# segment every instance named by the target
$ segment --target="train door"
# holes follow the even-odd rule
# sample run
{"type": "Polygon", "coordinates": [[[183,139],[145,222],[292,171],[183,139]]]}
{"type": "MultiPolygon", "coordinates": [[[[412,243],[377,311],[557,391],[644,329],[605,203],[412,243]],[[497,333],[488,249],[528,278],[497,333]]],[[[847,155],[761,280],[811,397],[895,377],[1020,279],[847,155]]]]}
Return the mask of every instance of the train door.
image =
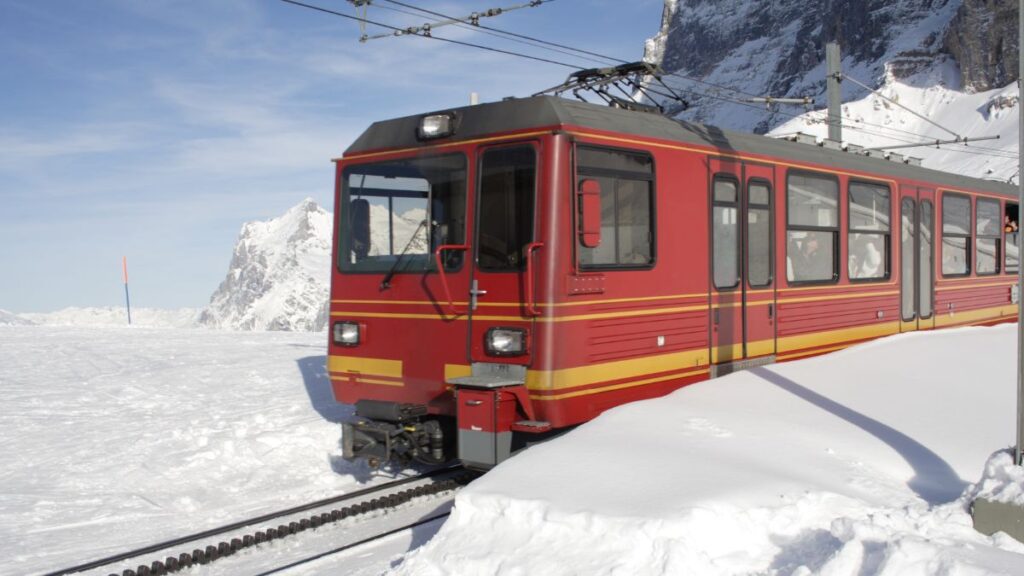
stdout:
{"type": "Polygon", "coordinates": [[[771,168],[724,159],[710,159],[711,177],[710,187],[711,313],[711,359],[715,376],[723,374],[771,359],[775,352],[775,294],[772,267],[772,200],[773,178],[771,168]]]}
{"type": "Polygon", "coordinates": [[[528,336],[535,311],[533,273],[541,244],[535,242],[535,212],[539,159],[539,145],[534,141],[481,148],[478,155],[478,172],[476,192],[476,221],[473,262],[469,304],[469,331],[468,354],[470,362],[481,362],[511,364],[529,364],[528,336]]]}
{"type": "Polygon", "coordinates": [[[898,208],[898,218],[900,223],[899,266],[900,301],[900,331],[905,332],[934,327],[933,305],[934,301],[934,223],[935,219],[934,190],[909,186],[901,186],[898,208]]]}

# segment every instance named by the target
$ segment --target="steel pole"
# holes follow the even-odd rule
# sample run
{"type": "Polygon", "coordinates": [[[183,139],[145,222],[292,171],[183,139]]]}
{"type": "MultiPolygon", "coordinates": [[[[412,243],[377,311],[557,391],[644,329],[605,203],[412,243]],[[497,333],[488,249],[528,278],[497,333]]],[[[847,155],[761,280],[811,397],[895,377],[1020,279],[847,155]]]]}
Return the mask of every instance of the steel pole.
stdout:
{"type": "Polygon", "coordinates": [[[833,41],[826,44],[827,83],[828,119],[828,138],[836,142],[842,142],[841,82],[842,75],[840,47],[838,43],[833,41]]]}
{"type": "MultiPolygon", "coordinates": [[[[1024,263],[1021,258],[1020,251],[1022,232],[1016,234],[1018,245],[1018,331],[1017,356],[1017,440],[1015,450],[1015,464],[1022,465],[1022,446],[1024,446],[1024,293],[1024,263]]],[[[1019,145],[1018,150],[1019,160],[1018,183],[1019,202],[1018,207],[1018,225],[1024,222],[1024,174],[1024,104],[1021,100],[1024,90],[1024,0],[1018,0],[1018,22],[1019,26],[1018,47],[1018,81],[1019,145]]]]}

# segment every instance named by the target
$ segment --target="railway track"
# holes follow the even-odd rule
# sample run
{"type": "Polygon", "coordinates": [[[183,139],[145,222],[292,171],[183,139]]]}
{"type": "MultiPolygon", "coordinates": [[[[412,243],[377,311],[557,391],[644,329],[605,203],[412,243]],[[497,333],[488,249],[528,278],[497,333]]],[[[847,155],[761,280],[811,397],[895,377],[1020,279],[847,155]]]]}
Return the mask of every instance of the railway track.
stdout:
{"type": "MultiPolygon", "coordinates": [[[[216,528],[184,536],[51,572],[44,576],[59,576],[84,573],[106,573],[115,576],[154,576],[177,573],[195,566],[205,566],[243,551],[292,537],[298,534],[345,521],[398,508],[413,500],[458,489],[474,478],[474,474],[459,466],[437,470],[392,482],[278,511],[216,528]]],[[[447,515],[447,510],[372,534],[276,568],[265,570],[261,574],[270,574],[350,549],[416,526],[437,520],[447,515]]]]}

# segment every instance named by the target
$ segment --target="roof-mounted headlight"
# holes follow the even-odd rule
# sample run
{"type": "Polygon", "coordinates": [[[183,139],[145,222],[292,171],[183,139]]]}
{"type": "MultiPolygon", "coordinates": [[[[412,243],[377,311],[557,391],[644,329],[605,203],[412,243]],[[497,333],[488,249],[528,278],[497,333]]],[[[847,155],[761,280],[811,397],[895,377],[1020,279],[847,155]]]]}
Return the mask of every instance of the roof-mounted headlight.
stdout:
{"type": "Polygon", "coordinates": [[[454,133],[454,113],[445,113],[441,114],[428,115],[421,118],[418,130],[418,138],[422,140],[434,139],[449,136],[454,133]]]}

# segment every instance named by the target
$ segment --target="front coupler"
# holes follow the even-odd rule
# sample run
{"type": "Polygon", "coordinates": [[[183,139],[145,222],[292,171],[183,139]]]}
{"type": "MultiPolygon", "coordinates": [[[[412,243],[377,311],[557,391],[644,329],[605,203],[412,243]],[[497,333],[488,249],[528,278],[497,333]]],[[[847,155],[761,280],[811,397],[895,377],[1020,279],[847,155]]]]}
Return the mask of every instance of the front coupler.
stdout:
{"type": "Polygon", "coordinates": [[[424,418],[428,415],[427,406],[372,400],[361,400],[356,403],[356,419],[342,424],[342,439],[343,457],[350,461],[365,459],[372,468],[379,467],[383,462],[396,461],[401,464],[407,464],[412,461],[428,464],[441,464],[449,459],[444,428],[439,420],[424,418]]]}

